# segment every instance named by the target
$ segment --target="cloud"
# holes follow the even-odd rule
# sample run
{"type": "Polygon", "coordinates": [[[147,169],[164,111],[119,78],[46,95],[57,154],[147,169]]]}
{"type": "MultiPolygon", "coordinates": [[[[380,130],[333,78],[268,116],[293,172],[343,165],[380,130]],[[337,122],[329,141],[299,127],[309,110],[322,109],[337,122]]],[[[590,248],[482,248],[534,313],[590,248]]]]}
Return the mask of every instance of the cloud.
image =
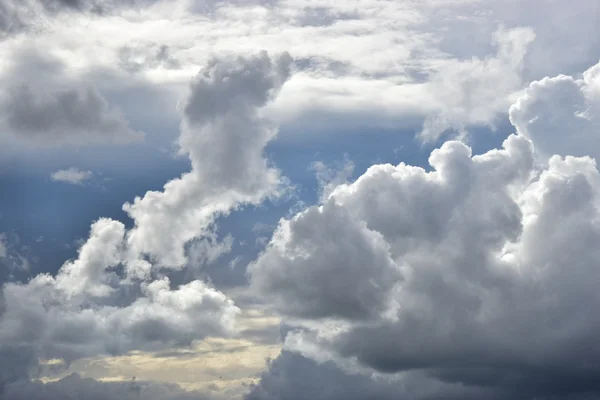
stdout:
{"type": "Polygon", "coordinates": [[[0,0],[0,39],[5,39],[13,37],[24,31],[29,33],[43,31],[52,25],[53,20],[60,14],[77,13],[91,15],[105,15],[128,8],[142,5],[147,6],[156,2],[156,0],[124,0],[120,1],[110,0],[0,0]]]}
{"type": "Polygon", "coordinates": [[[266,371],[262,373],[260,381],[252,387],[245,397],[246,400],[299,400],[309,398],[316,400],[358,400],[369,399],[388,400],[405,399],[426,400],[479,399],[502,399],[484,388],[469,388],[457,383],[444,383],[427,377],[421,373],[413,373],[401,378],[392,378],[383,376],[373,377],[361,374],[349,373],[340,369],[332,362],[319,363],[291,352],[283,351],[278,357],[270,362],[266,371]]]}
{"type": "Polygon", "coordinates": [[[11,52],[9,66],[2,71],[0,78],[6,87],[0,92],[0,119],[5,130],[13,137],[25,143],[47,146],[69,145],[78,146],[97,144],[126,144],[142,140],[145,135],[130,128],[129,123],[120,109],[110,104],[100,92],[92,84],[82,82],[77,73],[71,72],[61,60],[32,46],[22,46],[11,52]]]}
{"type": "Polygon", "coordinates": [[[507,138],[501,147],[476,156],[462,142],[450,141],[433,151],[429,159],[431,170],[405,165],[374,165],[353,183],[338,186],[323,205],[313,206],[280,223],[267,248],[249,268],[251,284],[259,297],[266,299],[296,328],[287,334],[284,347],[320,362],[333,361],[345,370],[365,374],[389,374],[401,380],[417,372],[437,382],[460,384],[467,388],[481,388],[504,394],[504,398],[561,398],[600,393],[597,383],[599,353],[594,349],[600,321],[592,311],[600,305],[595,286],[600,253],[593,244],[600,240],[600,174],[595,160],[585,155],[589,121],[596,121],[598,108],[587,103],[585,125],[573,125],[584,99],[593,98],[597,66],[589,69],[579,83],[565,76],[534,82],[510,111],[519,132],[507,138]],[[554,116],[561,140],[580,150],[579,157],[554,155],[544,164],[537,164],[534,150],[548,145],[545,127],[554,127],[554,116]]]}
{"type": "Polygon", "coordinates": [[[8,279],[13,280],[19,279],[28,273],[30,268],[30,264],[26,253],[19,250],[19,238],[14,234],[9,234],[0,232],[0,284],[8,279]]]}
{"type": "Polygon", "coordinates": [[[6,386],[2,398],[6,400],[61,400],[66,398],[73,399],[116,400],[142,399],[155,400],[214,400],[218,398],[199,392],[188,392],[173,384],[165,384],[158,382],[139,382],[135,380],[120,382],[99,382],[89,378],[84,378],[76,374],[73,374],[55,382],[43,383],[39,381],[17,381],[6,386]]]}
{"type": "Polygon", "coordinates": [[[111,267],[116,267],[120,261],[118,257],[124,234],[124,227],[119,222],[102,219],[93,225],[90,237],[80,249],[77,260],[66,262],[56,276],[38,275],[25,284],[5,283],[3,288],[4,310],[0,320],[0,348],[19,346],[35,348],[39,357],[72,360],[83,357],[102,354],[122,354],[135,349],[150,349],[189,345],[192,341],[212,335],[225,335],[233,331],[233,320],[239,309],[223,294],[198,281],[193,281],[172,290],[168,278],[142,282],[139,286],[123,281],[111,267]]]}
{"type": "MultiPolygon", "coordinates": [[[[261,108],[274,97],[289,75],[290,55],[271,58],[264,52],[253,57],[216,59],[198,75],[192,83],[189,96],[182,106],[183,119],[179,141],[182,153],[190,156],[192,171],[167,183],[163,192],[150,192],[123,207],[133,219],[134,227],[128,231],[123,223],[103,217],[92,224],[88,239],[79,247],[77,259],[66,261],[56,275],[40,274],[23,283],[12,282],[3,284],[0,320],[0,352],[7,354],[5,361],[9,364],[18,363],[19,371],[26,371],[36,366],[38,359],[62,359],[70,362],[84,357],[125,354],[134,350],[154,351],[190,345],[207,337],[232,335],[235,330],[234,321],[240,310],[226,295],[200,280],[187,281],[175,286],[161,270],[163,266],[183,266],[187,260],[186,243],[206,239],[204,244],[193,248],[194,257],[212,258],[227,249],[227,238],[223,244],[211,242],[214,232],[211,225],[216,216],[246,204],[258,203],[268,196],[275,196],[280,187],[279,171],[269,166],[263,154],[264,145],[276,135],[276,127],[261,115],[261,108]],[[33,356],[24,361],[17,359],[11,349],[19,349],[33,356]],[[221,247],[213,251],[210,242],[221,247]]],[[[10,375],[1,385],[28,377],[22,373],[10,375]]]]}
{"type": "Polygon", "coordinates": [[[347,154],[345,154],[343,164],[329,167],[320,161],[313,163],[312,168],[316,173],[317,182],[319,187],[319,194],[320,202],[325,202],[334,189],[341,184],[346,183],[353,173],[355,165],[349,158],[347,154]]]}
{"type": "Polygon", "coordinates": [[[50,176],[51,180],[55,181],[68,183],[73,184],[81,184],[85,181],[90,179],[93,175],[91,171],[86,170],[82,170],[72,167],[71,168],[60,170],[53,172],[50,176]]]}
{"type": "Polygon", "coordinates": [[[120,143],[127,143],[141,139],[143,134],[130,129],[124,116],[118,109],[111,107],[105,99],[93,88],[75,88],[63,90],[50,91],[36,90],[30,84],[11,88],[8,93],[8,97],[2,105],[4,115],[8,124],[8,129],[16,134],[29,140],[42,140],[46,143],[65,142],[71,144],[83,144],[109,142],[120,143]]]}
{"type": "Polygon", "coordinates": [[[509,115],[512,123],[519,133],[529,138],[534,142],[536,151],[541,160],[546,160],[555,154],[562,155],[583,156],[587,155],[600,159],[600,86],[600,62],[585,71],[579,80],[571,76],[561,75],[552,78],[547,77],[539,81],[532,82],[521,97],[510,108],[509,115]]]}
{"type": "Polygon", "coordinates": [[[498,48],[496,56],[466,60],[452,60],[443,64],[440,68],[430,79],[427,87],[435,101],[437,110],[427,116],[419,136],[421,140],[429,142],[436,140],[449,129],[456,131],[460,135],[466,135],[466,127],[474,125],[493,125],[497,117],[504,113],[511,101],[511,96],[521,89],[523,84],[521,74],[527,49],[536,36],[530,28],[516,28],[508,31],[502,29],[494,32],[493,41],[498,48]]]}
{"type": "Polygon", "coordinates": [[[276,126],[261,114],[261,110],[278,92],[290,75],[291,58],[287,53],[273,60],[263,52],[258,55],[244,58],[228,58],[223,61],[212,61],[194,78],[188,98],[182,105],[183,118],[179,140],[180,153],[188,156],[192,165],[191,171],[167,183],[162,192],[150,191],[143,197],[124,205],[124,209],[135,222],[135,226],[127,238],[129,248],[136,254],[148,254],[160,265],[181,268],[186,261],[184,245],[193,239],[210,234],[208,230],[216,215],[225,214],[245,204],[259,204],[268,196],[276,196],[282,184],[278,170],[270,166],[263,153],[265,145],[277,134],[276,126]]]}

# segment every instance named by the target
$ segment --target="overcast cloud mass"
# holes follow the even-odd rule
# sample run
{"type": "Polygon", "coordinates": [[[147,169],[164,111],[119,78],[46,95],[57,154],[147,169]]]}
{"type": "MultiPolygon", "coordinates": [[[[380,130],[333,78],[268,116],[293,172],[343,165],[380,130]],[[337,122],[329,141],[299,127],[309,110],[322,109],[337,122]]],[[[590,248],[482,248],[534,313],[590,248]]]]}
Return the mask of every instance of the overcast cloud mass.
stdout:
{"type": "Polygon", "coordinates": [[[221,0],[0,0],[0,189],[0,363],[0,400],[184,400],[293,400],[600,399],[600,166],[600,3],[590,0],[395,0],[221,0]]]}

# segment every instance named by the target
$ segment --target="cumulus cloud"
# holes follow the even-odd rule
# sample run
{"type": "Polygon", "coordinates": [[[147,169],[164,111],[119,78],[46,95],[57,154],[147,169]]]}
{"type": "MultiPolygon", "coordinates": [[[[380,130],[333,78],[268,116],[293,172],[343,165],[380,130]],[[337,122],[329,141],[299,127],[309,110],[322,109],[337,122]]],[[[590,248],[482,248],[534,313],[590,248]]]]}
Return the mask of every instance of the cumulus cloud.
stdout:
{"type": "Polygon", "coordinates": [[[600,62],[585,71],[580,79],[564,75],[549,77],[531,83],[522,96],[510,108],[509,115],[512,123],[519,133],[531,139],[535,144],[535,148],[541,160],[546,160],[555,154],[562,155],[583,156],[588,155],[600,160],[600,62]]]}
{"type": "MultiPolygon", "coordinates": [[[[178,266],[187,261],[186,244],[196,239],[193,257],[209,259],[227,250],[229,238],[221,243],[215,242],[211,224],[216,216],[247,203],[257,203],[269,195],[275,195],[280,186],[279,171],[269,166],[262,149],[276,133],[276,127],[261,115],[260,109],[274,97],[289,75],[290,55],[271,58],[264,52],[254,57],[216,59],[192,81],[190,93],[182,108],[183,116],[180,139],[181,151],[191,157],[192,171],[167,183],[163,192],[151,192],[124,207],[134,221],[134,227],[128,231],[123,223],[107,218],[101,218],[92,224],[88,238],[79,249],[77,259],[66,261],[56,275],[39,274],[25,283],[11,282],[3,285],[0,320],[0,352],[8,365],[17,364],[19,373],[7,373],[2,385],[26,378],[28,370],[36,365],[38,359],[61,359],[69,361],[97,355],[124,354],[133,350],[156,350],[189,345],[208,336],[231,335],[234,331],[234,320],[240,310],[226,295],[197,279],[176,286],[160,270],[161,265],[178,266]],[[16,357],[20,354],[31,354],[25,361],[16,357]],[[210,243],[221,246],[212,250],[210,243]]],[[[46,390],[61,390],[59,385],[46,390]]]]}
{"type": "Polygon", "coordinates": [[[275,196],[282,183],[278,170],[270,166],[263,153],[264,147],[277,133],[276,126],[262,115],[260,111],[279,91],[282,85],[290,76],[291,57],[287,54],[273,60],[264,53],[246,58],[232,58],[227,62],[211,61],[192,82],[189,96],[182,106],[183,118],[179,140],[180,153],[188,156],[192,164],[192,171],[167,183],[162,192],[150,191],[143,197],[124,205],[124,209],[135,222],[135,228],[127,235],[128,247],[136,254],[144,253],[150,256],[159,264],[172,267],[182,267],[186,261],[184,245],[192,239],[209,234],[208,230],[216,215],[227,213],[242,204],[258,204],[268,196],[275,196]]]}
{"type": "Polygon", "coordinates": [[[429,159],[431,170],[405,165],[374,165],[353,183],[338,186],[323,205],[311,207],[288,220],[283,219],[266,249],[249,268],[252,287],[282,313],[296,329],[287,334],[284,347],[321,362],[331,360],[347,370],[365,373],[391,374],[401,379],[415,372],[443,383],[458,383],[468,388],[486,388],[513,398],[553,398],[600,392],[597,382],[599,354],[595,345],[600,321],[593,312],[600,304],[594,284],[598,277],[600,253],[594,245],[600,238],[600,173],[594,159],[587,156],[596,147],[586,149],[588,125],[568,124],[585,113],[585,124],[596,120],[598,108],[582,100],[593,98],[596,66],[587,71],[580,82],[565,76],[534,82],[510,110],[518,132],[505,140],[502,147],[477,156],[462,142],[450,141],[433,151],[429,159]],[[545,133],[551,137],[555,131],[564,142],[573,141],[579,157],[554,155],[542,165],[536,163],[535,151],[548,149],[545,133]],[[553,126],[556,109],[567,121],[548,133],[544,128],[553,126]]]}
{"type": "Polygon", "coordinates": [[[83,170],[73,167],[70,168],[56,171],[51,174],[50,177],[53,181],[63,182],[73,184],[81,184],[85,181],[90,179],[93,175],[91,171],[87,170],[83,170]]]}
{"type": "Polygon", "coordinates": [[[134,349],[152,349],[166,346],[187,345],[192,341],[211,335],[220,335],[232,332],[234,316],[240,311],[225,295],[209,287],[201,281],[193,281],[172,290],[168,278],[145,281],[136,286],[132,282],[124,281],[115,269],[119,265],[125,230],[122,223],[102,218],[92,226],[89,240],[79,249],[79,258],[65,263],[56,276],[40,274],[25,284],[15,283],[5,283],[3,289],[3,312],[0,318],[0,348],[21,347],[35,349],[39,357],[47,359],[56,358],[69,360],[101,354],[122,354],[134,349]]]}

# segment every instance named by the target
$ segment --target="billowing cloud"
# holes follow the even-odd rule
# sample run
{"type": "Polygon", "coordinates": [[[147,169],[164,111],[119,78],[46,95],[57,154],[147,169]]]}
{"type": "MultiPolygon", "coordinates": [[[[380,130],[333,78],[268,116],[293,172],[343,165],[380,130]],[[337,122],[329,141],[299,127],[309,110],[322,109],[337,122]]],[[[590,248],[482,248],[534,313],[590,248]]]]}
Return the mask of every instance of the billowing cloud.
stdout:
{"type": "Polygon", "coordinates": [[[51,174],[50,177],[53,181],[63,182],[73,184],[81,184],[92,177],[92,172],[87,170],[83,170],[72,167],[70,168],[56,171],[51,174]]]}
{"type": "Polygon", "coordinates": [[[596,65],[586,72],[581,82],[565,76],[534,82],[510,110],[519,133],[509,136],[502,148],[474,156],[465,144],[451,140],[432,152],[429,160],[431,170],[405,165],[374,165],[353,183],[338,186],[324,203],[301,212],[289,220],[283,219],[267,248],[249,268],[252,287],[298,328],[287,334],[284,347],[321,362],[334,361],[346,370],[365,373],[391,374],[400,379],[416,372],[438,382],[457,383],[469,388],[488,388],[516,399],[600,393],[597,383],[599,353],[595,344],[600,320],[593,311],[600,303],[594,283],[599,277],[600,253],[593,244],[600,241],[600,173],[594,159],[587,156],[596,149],[588,145],[589,121],[596,121],[598,108],[582,100],[594,97],[596,65]],[[564,142],[572,141],[579,157],[554,155],[543,165],[536,164],[535,149],[548,149],[545,133],[564,142]],[[558,129],[546,133],[545,127],[552,127],[556,116],[558,129]],[[584,119],[584,125],[568,124],[578,118],[584,119]]]}
{"type": "Polygon", "coordinates": [[[193,170],[167,183],[162,192],[149,191],[143,198],[136,198],[132,204],[125,204],[124,209],[135,221],[135,228],[127,235],[128,247],[136,254],[147,254],[164,266],[181,267],[186,261],[184,245],[203,234],[211,234],[207,230],[217,215],[226,213],[242,204],[260,203],[268,196],[276,195],[281,183],[279,171],[270,166],[263,153],[265,145],[278,133],[276,127],[259,112],[279,91],[282,85],[290,76],[291,58],[287,53],[276,59],[270,59],[265,52],[246,58],[232,58],[227,62],[210,62],[192,82],[188,99],[182,106],[183,118],[179,140],[180,153],[189,156],[193,170]]]}
{"type": "MultiPolygon", "coordinates": [[[[89,237],[80,248],[77,259],[66,261],[56,275],[39,274],[25,283],[10,282],[3,285],[0,321],[0,351],[9,365],[18,364],[20,373],[7,373],[2,383],[5,391],[9,390],[5,384],[28,377],[25,373],[41,359],[61,359],[70,361],[89,356],[125,354],[133,350],[151,351],[186,346],[210,336],[225,336],[234,333],[234,320],[240,310],[226,295],[200,280],[188,281],[176,286],[160,270],[161,265],[178,266],[187,261],[186,244],[194,240],[205,240],[206,244],[193,247],[193,257],[215,257],[227,247],[226,240],[218,250],[209,249],[213,233],[210,226],[216,216],[247,203],[259,202],[267,196],[276,194],[280,186],[279,171],[270,167],[263,153],[264,147],[278,130],[260,114],[261,108],[274,97],[289,75],[290,56],[286,54],[272,59],[264,52],[254,57],[216,59],[198,75],[191,85],[190,94],[184,103],[180,142],[182,153],[189,155],[193,170],[167,183],[163,192],[151,192],[124,207],[134,221],[134,227],[128,231],[122,222],[100,217],[91,227],[89,237]],[[31,354],[26,360],[16,359],[20,354],[31,354]]],[[[61,390],[62,385],[48,387],[48,391],[61,390]]]]}
{"type": "Polygon", "coordinates": [[[3,312],[0,318],[0,348],[15,348],[34,349],[38,357],[49,359],[56,358],[69,360],[100,354],[122,354],[134,349],[151,349],[173,346],[189,345],[193,341],[211,335],[222,335],[232,332],[234,316],[240,311],[225,295],[209,287],[201,281],[193,281],[172,290],[168,277],[139,283],[122,280],[115,269],[121,261],[119,257],[123,247],[124,228],[121,223],[102,218],[92,226],[90,237],[80,249],[78,259],[65,263],[55,277],[43,274],[37,276],[25,284],[15,283],[5,283],[3,289],[3,312]]]}
{"type": "Polygon", "coordinates": [[[536,151],[542,160],[546,160],[554,154],[563,155],[581,156],[590,155],[599,160],[600,152],[600,63],[584,71],[582,78],[578,79],[571,76],[561,75],[552,78],[548,77],[530,84],[518,101],[509,108],[510,120],[517,129],[519,133],[529,138],[534,142],[536,151]]]}

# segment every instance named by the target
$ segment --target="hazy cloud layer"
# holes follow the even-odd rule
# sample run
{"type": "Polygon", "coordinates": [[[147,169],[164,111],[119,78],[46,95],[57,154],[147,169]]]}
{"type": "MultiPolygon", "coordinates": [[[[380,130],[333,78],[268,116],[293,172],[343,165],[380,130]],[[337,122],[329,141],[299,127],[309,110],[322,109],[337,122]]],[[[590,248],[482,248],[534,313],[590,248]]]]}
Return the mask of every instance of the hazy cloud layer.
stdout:
{"type": "Polygon", "coordinates": [[[172,1],[142,1],[121,3],[84,1],[52,2],[45,8],[67,10],[45,20],[48,29],[34,37],[75,70],[94,68],[131,72],[155,84],[180,91],[200,65],[205,65],[213,54],[252,54],[266,48],[276,52],[289,51],[298,61],[299,71],[272,107],[272,115],[296,127],[315,126],[325,123],[337,128],[368,122],[375,125],[403,124],[422,131],[422,139],[435,140],[447,129],[463,135],[474,126],[485,125],[495,126],[517,94],[529,81],[560,73],[574,74],[594,61],[600,48],[597,20],[600,15],[600,8],[586,0],[577,0],[568,4],[554,0],[542,0],[534,7],[531,2],[478,0],[395,2],[345,0],[341,1],[201,1],[176,0],[172,1]],[[107,12],[99,13],[71,10],[93,10],[95,5],[107,12]],[[57,43],[67,44],[71,52],[61,51],[57,43]],[[345,115],[334,121],[326,115],[345,115]]]}

